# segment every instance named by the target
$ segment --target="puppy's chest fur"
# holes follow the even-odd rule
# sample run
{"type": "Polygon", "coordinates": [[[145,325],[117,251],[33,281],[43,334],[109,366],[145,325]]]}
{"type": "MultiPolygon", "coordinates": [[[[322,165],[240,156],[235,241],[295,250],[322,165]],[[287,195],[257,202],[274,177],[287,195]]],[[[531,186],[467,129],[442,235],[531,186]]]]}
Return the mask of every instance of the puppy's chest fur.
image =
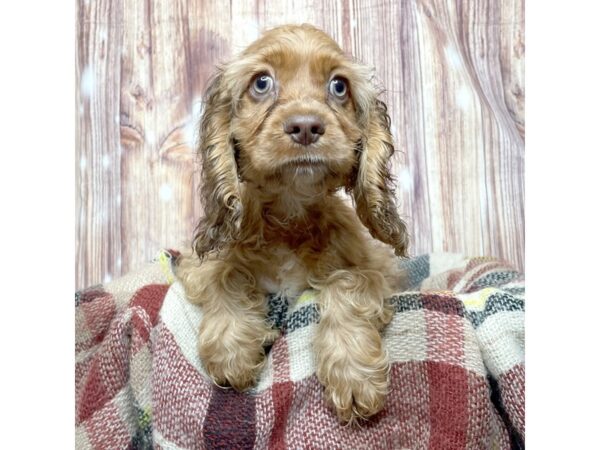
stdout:
{"type": "Polygon", "coordinates": [[[270,293],[283,293],[289,296],[299,295],[302,291],[310,287],[308,280],[317,273],[321,272],[323,264],[331,264],[335,267],[342,268],[346,265],[344,259],[333,243],[338,236],[339,225],[332,221],[318,209],[308,212],[300,218],[283,220],[267,208],[262,213],[263,220],[260,234],[264,240],[261,252],[267,263],[256,269],[255,275],[261,289],[270,293]]]}
{"type": "Polygon", "coordinates": [[[258,275],[257,279],[260,289],[270,293],[280,293],[287,296],[292,297],[296,296],[309,287],[307,280],[309,272],[303,261],[299,258],[295,252],[284,245],[279,245],[271,250],[270,261],[269,268],[258,275]]]}
{"type": "Polygon", "coordinates": [[[253,273],[258,288],[265,293],[281,293],[290,297],[298,295],[308,288],[322,284],[334,271],[359,267],[384,272],[391,266],[391,248],[384,249],[381,244],[377,245],[366,229],[360,222],[354,210],[339,197],[330,195],[321,197],[309,205],[295,205],[280,196],[275,202],[257,202],[258,193],[244,197],[251,211],[243,224],[248,237],[241,249],[242,260],[246,268],[253,273]]]}
{"type": "Polygon", "coordinates": [[[321,213],[313,213],[309,220],[293,221],[284,226],[277,221],[273,222],[267,212],[264,223],[263,235],[268,245],[263,249],[267,254],[268,265],[259,271],[257,278],[262,289],[271,293],[282,293],[289,296],[299,295],[302,291],[310,287],[307,280],[321,262],[325,250],[331,250],[330,241],[332,224],[324,222],[321,213]]]}

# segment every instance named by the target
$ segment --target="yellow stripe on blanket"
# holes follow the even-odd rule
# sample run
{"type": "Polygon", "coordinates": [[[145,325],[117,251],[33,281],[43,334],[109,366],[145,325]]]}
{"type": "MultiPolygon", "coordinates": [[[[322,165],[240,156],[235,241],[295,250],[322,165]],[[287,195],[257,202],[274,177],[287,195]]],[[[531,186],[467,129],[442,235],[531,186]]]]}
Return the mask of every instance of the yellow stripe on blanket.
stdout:
{"type": "Polygon", "coordinates": [[[467,294],[460,294],[457,296],[468,309],[477,310],[483,310],[486,302],[489,297],[494,293],[498,291],[496,288],[482,288],[484,289],[467,294]]]}
{"type": "Polygon", "coordinates": [[[160,251],[155,259],[158,261],[159,265],[165,276],[168,284],[170,285],[174,282],[174,278],[172,270],[171,261],[171,257],[169,253],[165,251],[160,251]]]}
{"type": "Polygon", "coordinates": [[[298,299],[297,298],[296,304],[309,303],[315,301],[316,291],[312,289],[307,289],[302,293],[298,299]]]}

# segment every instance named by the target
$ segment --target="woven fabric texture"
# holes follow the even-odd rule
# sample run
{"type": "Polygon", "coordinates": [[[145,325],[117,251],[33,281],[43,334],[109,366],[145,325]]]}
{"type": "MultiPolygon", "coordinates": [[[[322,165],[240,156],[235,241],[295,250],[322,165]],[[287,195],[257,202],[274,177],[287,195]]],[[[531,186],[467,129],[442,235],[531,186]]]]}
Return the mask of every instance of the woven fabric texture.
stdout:
{"type": "Polygon", "coordinates": [[[316,379],[311,342],[319,316],[314,292],[308,290],[295,300],[274,296],[269,299],[271,322],[283,331],[268,353],[268,360],[256,388],[244,394],[212,385],[195,351],[202,311],[186,301],[181,285],[174,278],[172,268],[178,252],[164,251],[147,267],[101,286],[92,287],[76,293],[76,445],[78,449],[435,449],[524,449],[524,277],[507,263],[490,258],[468,258],[453,254],[430,254],[400,262],[409,274],[411,288],[390,298],[396,314],[384,331],[384,341],[391,362],[390,387],[384,410],[359,426],[341,425],[324,401],[323,388],[316,379]]]}

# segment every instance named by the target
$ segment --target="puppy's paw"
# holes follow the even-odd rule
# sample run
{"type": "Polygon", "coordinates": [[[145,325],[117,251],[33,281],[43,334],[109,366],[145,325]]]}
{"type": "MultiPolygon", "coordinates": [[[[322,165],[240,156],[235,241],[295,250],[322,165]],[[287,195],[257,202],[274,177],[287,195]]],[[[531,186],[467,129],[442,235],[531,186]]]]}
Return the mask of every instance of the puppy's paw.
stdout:
{"type": "Polygon", "coordinates": [[[387,371],[368,369],[361,371],[353,369],[351,374],[335,370],[336,374],[331,376],[324,382],[326,399],[333,407],[340,421],[350,423],[373,416],[383,409],[387,392],[387,371]]]}
{"type": "MultiPolygon", "coordinates": [[[[384,408],[388,385],[388,363],[384,353],[381,348],[381,341],[379,336],[360,348],[349,345],[338,345],[327,348],[327,346],[321,347],[317,376],[320,381],[325,387],[325,398],[334,409],[340,421],[350,423],[373,416],[384,408]]],[[[361,342],[350,340],[355,346],[361,342]]]]}
{"type": "Polygon", "coordinates": [[[205,316],[204,323],[201,327],[198,344],[199,355],[206,370],[215,383],[220,386],[230,386],[239,391],[244,391],[254,386],[265,363],[265,353],[264,346],[273,342],[278,337],[278,331],[266,327],[263,323],[251,324],[235,321],[219,319],[207,319],[205,316]]]}

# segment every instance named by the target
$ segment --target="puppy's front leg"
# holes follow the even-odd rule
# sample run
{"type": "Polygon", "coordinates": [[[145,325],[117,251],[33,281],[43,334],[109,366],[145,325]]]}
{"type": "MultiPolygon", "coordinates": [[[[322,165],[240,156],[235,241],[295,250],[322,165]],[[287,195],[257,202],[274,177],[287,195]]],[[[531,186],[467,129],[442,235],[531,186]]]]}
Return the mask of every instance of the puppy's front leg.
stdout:
{"type": "Polygon", "coordinates": [[[279,333],[266,325],[266,305],[264,295],[256,289],[253,276],[246,270],[223,260],[206,260],[199,266],[190,262],[181,264],[177,274],[182,281],[189,301],[202,306],[203,316],[199,332],[198,351],[203,364],[215,383],[221,386],[229,385],[240,392],[254,385],[265,360],[264,345],[273,342],[279,333]]]}
{"type": "Polygon", "coordinates": [[[329,277],[321,288],[319,298],[321,316],[314,342],[314,347],[317,357],[317,376],[325,388],[326,399],[335,407],[339,419],[346,422],[374,415],[383,408],[387,391],[388,362],[382,346],[380,331],[392,318],[391,308],[383,300],[389,293],[384,277],[377,270],[337,270],[329,277]]]}

